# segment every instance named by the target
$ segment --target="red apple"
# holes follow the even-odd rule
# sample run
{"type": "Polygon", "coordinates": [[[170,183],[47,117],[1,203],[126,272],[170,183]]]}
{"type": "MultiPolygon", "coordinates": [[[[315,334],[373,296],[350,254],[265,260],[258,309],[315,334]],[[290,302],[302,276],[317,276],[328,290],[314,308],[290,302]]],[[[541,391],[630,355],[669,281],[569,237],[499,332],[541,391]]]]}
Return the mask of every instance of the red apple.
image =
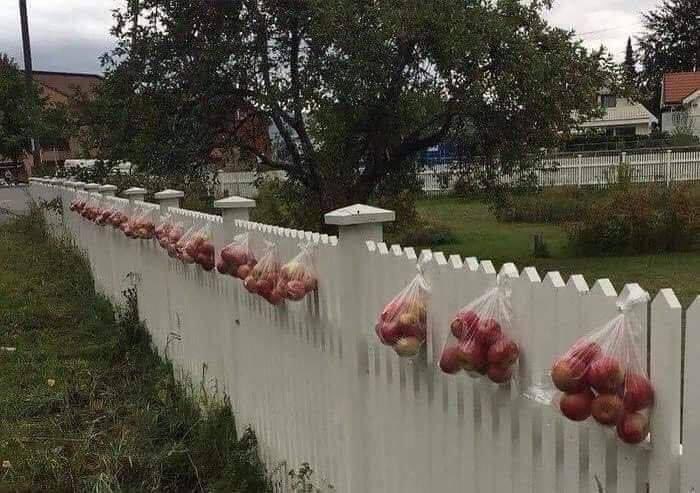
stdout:
{"type": "Polygon", "coordinates": [[[624,395],[623,397],[625,410],[630,412],[637,411],[650,407],[654,401],[654,391],[651,383],[648,378],[644,375],[633,373],[627,373],[624,384],[624,395]]]}
{"type": "Polygon", "coordinates": [[[279,292],[273,290],[270,294],[270,295],[266,297],[267,301],[273,305],[279,305],[283,302],[283,298],[280,294],[279,292]]]}
{"type": "Polygon", "coordinates": [[[489,379],[496,383],[501,384],[506,382],[510,380],[512,376],[512,366],[508,364],[504,365],[494,364],[488,365],[487,375],[489,379]]]}
{"type": "Polygon", "coordinates": [[[630,444],[637,444],[643,441],[649,433],[648,422],[648,418],[643,414],[635,412],[630,413],[625,413],[621,420],[617,424],[617,433],[619,438],[624,442],[630,444]]]}
{"type": "Polygon", "coordinates": [[[559,403],[562,414],[572,421],[585,421],[591,414],[591,408],[594,395],[592,391],[589,389],[582,392],[562,395],[559,403]]]}
{"type": "Polygon", "coordinates": [[[381,341],[386,345],[393,345],[402,337],[402,333],[396,323],[390,322],[382,322],[379,326],[379,336],[381,341]]]}
{"type": "Polygon", "coordinates": [[[506,336],[502,336],[489,348],[487,356],[489,364],[510,365],[516,361],[519,355],[519,349],[516,343],[506,336]]]}
{"type": "Polygon", "coordinates": [[[575,393],[583,391],[588,386],[585,378],[586,372],[586,365],[581,361],[574,358],[560,358],[553,366],[551,372],[551,377],[554,384],[557,388],[563,392],[575,393]]]}
{"type": "Polygon", "coordinates": [[[248,265],[240,265],[235,271],[236,278],[237,277],[241,279],[244,279],[250,275],[251,269],[248,265]]]}
{"type": "Polygon", "coordinates": [[[481,320],[476,331],[475,336],[479,343],[489,346],[499,339],[501,335],[501,326],[496,320],[492,319],[481,320]]]}
{"type": "Polygon", "coordinates": [[[418,354],[420,350],[421,345],[421,341],[417,338],[413,337],[403,337],[396,342],[393,347],[396,353],[401,357],[412,357],[418,354]]]}
{"type": "Polygon", "coordinates": [[[457,317],[462,320],[464,326],[468,329],[476,329],[479,324],[479,316],[472,310],[468,310],[464,311],[460,311],[457,317]]]}
{"type": "Polygon", "coordinates": [[[442,353],[439,363],[439,367],[444,373],[451,374],[457,374],[463,367],[463,362],[461,350],[457,345],[451,345],[445,347],[442,353]]]}
{"type": "Polygon", "coordinates": [[[248,291],[252,293],[256,293],[257,291],[257,283],[254,277],[250,276],[248,276],[244,281],[244,286],[248,291]]]}
{"type": "Polygon", "coordinates": [[[221,274],[228,274],[230,270],[229,264],[227,264],[222,258],[218,259],[216,263],[216,267],[217,271],[221,274]]]}
{"type": "Polygon", "coordinates": [[[306,293],[303,282],[298,280],[290,280],[286,285],[287,293],[287,297],[292,300],[297,301],[302,299],[306,293]]]}
{"type": "Polygon", "coordinates": [[[464,323],[461,319],[457,317],[451,322],[450,327],[451,332],[454,337],[461,340],[464,327],[464,323]]]}
{"type": "Polygon", "coordinates": [[[271,293],[273,288],[273,284],[268,280],[266,279],[260,279],[257,283],[257,290],[258,294],[265,296],[269,296],[271,293]]]}
{"type": "Polygon", "coordinates": [[[600,394],[595,397],[592,403],[591,410],[593,416],[598,423],[608,426],[616,424],[624,414],[624,406],[621,398],[615,394],[600,394]]]}
{"type": "Polygon", "coordinates": [[[588,382],[598,393],[615,393],[624,382],[624,373],[622,367],[616,359],[608,356],[601,356],[592,362],[588,370],[587,377],[588,382]]]}
{"type": "Polygon", "coordinates": [[[472,339],[468,341],[459,343],[459,347],[461,352],[465,370],[472,371],[482,372],[485,370],[487,363],[487,356],[486,352],[482,346],[472,339]]]}

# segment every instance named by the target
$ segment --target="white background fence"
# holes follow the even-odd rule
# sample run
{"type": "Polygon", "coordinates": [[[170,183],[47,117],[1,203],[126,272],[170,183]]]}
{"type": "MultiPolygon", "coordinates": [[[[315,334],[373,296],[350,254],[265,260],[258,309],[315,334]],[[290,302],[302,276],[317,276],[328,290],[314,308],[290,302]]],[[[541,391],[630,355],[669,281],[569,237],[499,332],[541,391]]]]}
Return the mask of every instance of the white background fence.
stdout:
{"type": "MultiPolygon", "coordinates": [[[[641,183],[667,183],[700,180],[700,149],[683,149],[678,151],[664,150],[596,154],[556,155],[541,160],[541,168],[535,172],[538,184],[545,187],[567,185],[571,186],[606,187],[617,180],[619,164],[624,163],[629,164],[629,171],[632,182],[641,183]]],[[[456,182],[471,168],[479,168],[479,164],[452,159],[440,159],[432,162],[424,167],[419,173],[419,178],[423,185],[423,191],[430,195],[451,193],[456,182]]],[[[243,172],[217,172],[220,193],[227,195],[237,195],[252,198],[257,196],[256,173],[252,171],[243,172]]],[[[287,179],[284,171],[270,171],[263,174],[269,178],[287,179]]],[[[505,175],[500,178],[502,182],[507,183],[514,181],[514,177],[505,175]]]]}
{"type": "MultiPolygon", "coordinates": [[[[505,264],[500,273],[513,277],[513,300],[516,337],[522,344],[518,380],[505,388],[464,375],[446,376],[435,367],[453,312],[494,284],[496,275],[492,262],[425,251],[426,275],[432,286],[427,346],[416,360],[402,360],[378,342],[373,327],[378,311],[414,276],[417,253],[411,248],[381,243],[380,229],[371,224],[340,226],[339,238],[171,208],[170,213],[189,224],[196,220],[210,225],[218,248],[242,231],[254,231],[279,245],[283,262],[294,256],[302,239],[318,242],[319,291],[309,299],[275,308],[245,290],[240,281],[173,260],[154,242],[128,239],[116,229],[99,227],[68,211],[68,204],[75,194],[88,195],[72,186],[34,180],[30,188],[35,199],[63,198],[63,215],[45,213],[56,234],[67,233],[88,256],[97,288],[118,303],[121,291],[138,273],[139,310],[160,353],[167,355],[185,376],[215,384],[230,396],[239,429],[251,424],[260,439],[262,457],[271,470],[283,462],[292,468],[309,461],[316,474],[340,492],[421,492],[456,491],[490,493],[598,492],[598,481],[606,493],[700,491],[700,387],[694,381],[700,374],[700,299],[686,313],[685,342],[681,328],[681,306],[670,288],[655,295],[649,306],[638,305],[635,312],[645,326],[640,346],[656,391],[656,404],[651,414],[651,441],[640,446],[625,446],[612,431],[593,423],[574,424],[565,420],[551,407],[523,399],[522,390],[544,379],[551,362],[577,338],[617,314],[618,291],[605,279],[589,282],[577,275],[565,280],[555,271],[542,276],[534,269],[505,264]],[[684,403],[681,399],[681,376],[686,381],[684,403]],[[681,448],[681,409],[684,418],[681,448]],[[685,369],[681,364],[685,346],[685,369]]],[[[633,284],[625,286],[620,295],[641,289],[633,284]]],[[[145,206],[136,194],[128,206],[145,206]]],[[[125,200],[94,195],[105,203],[125,200]]]]}
{"type": "MultiPolygon", "coordinates": [[[[604,187],[616,182],[618,178],[618,171],[621,164],[626,164],[632,183],[664,183],[668,185],[673,182],[700,180],[700,150],[683,149],[674,151],[666,150],[595,154],[557,155],[543,158],[540,162],[541,167],[535,171],[536,182],[543,187],[557,186],[604,187]]],[[[449,193],[453,189],[455,184],[472,166],[479,168],[476,164],[462,161],[442,160],[436,164],[425,168],[420,173],[424,192],[431,194],[449,193]]],[[[505,175],[499,178],[504,183],[511,183],[516,177],[505,175]]]]}

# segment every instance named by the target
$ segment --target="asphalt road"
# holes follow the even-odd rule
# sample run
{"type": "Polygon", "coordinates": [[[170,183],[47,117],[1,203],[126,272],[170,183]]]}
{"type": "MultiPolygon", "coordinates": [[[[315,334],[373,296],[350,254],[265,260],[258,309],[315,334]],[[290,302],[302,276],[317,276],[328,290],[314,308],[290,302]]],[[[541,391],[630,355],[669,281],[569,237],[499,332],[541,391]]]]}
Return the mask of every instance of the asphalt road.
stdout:
{"type": "Polygon", "coordinates": [[[0,186],[0,223],[7,221],[13,214],[24,214],[27,210],[28,193],[26,186],[10,187],[0,186]]]}

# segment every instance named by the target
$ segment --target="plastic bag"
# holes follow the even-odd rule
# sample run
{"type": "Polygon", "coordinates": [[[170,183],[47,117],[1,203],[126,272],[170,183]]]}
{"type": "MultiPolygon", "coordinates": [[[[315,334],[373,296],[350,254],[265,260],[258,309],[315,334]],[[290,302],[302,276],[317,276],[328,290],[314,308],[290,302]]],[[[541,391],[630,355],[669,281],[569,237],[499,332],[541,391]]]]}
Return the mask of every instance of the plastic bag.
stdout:
{"type": "Polygon", "coordinates": [[[162,236],[162,237],[159,241],[160,246],[165,249],[170,257],[177,258],[178,254],[177,245],[180,240],[185,234],[185,227],[183,222],[179,221],[174,221],[167,234],[162,236]]]}
{"type": "Polygon", "coordinates": [[[654,389],[643,367],[640,350],[641,323],[631,310],[636,304],[648,302],[649,296],[646,291],[629,297],[618,305],[619,314],[602,326],[576,341],[567,352],[554,362],[551,372],[551,382],[562,394],[553,395],[553,402],[557,404],[563,415],[574,421],[582,421],[592,416],[600,425],[615,426],[619,438],[627,443],[634,444],[642,442],[648,435],[648,411],[654,401],[654,389]]]}
{"type": "Polygon", "coordinates": [[[281,280],[284,284],[282,291],[286,299],[294,301],[299,301],[307,294],[312,292],[317,289],[318,283],[318,276],[316,266],[316,258],[318,249],[318,245],[312,242],[299,245],[301,251],[295,257],[281,268],[281,280]]]}
{"type": "Polygon", "coordinates": [[[86,201],[84,200],[79,196],[76,196],[71,202],[69,206],[69,209],[74,212],[81,213],[86,204],[86,201]]]}
{"type": "Polygon", "coordinates": [[[459,310],[451,322],[449,334],[442,350],[439,366],[444,373],[455,374],[464,369],[472,377],[486,376],[495,383],[501,384],[510,381],[514,372],[514,366],[518,359],[520,351],[519,344],[513,340],[513,317],[510,296],[511,292],[507,278],[499,276],[496,287],[489,289],[481,296],[459,310]]]}
{"type": "Polygon", "coordinates": [[[154,230],[154,237],[164,249],[163,241],[167,241],[168,237],[168,234],[172,228],[172,216],[169,212],[164,215],[161,215],[158,220],[154,230]]]}
{"type": "Polygon", "coordinates": [[[280,277],[281,265],[277,248],[274,243],[267,242],[265,252],[258,262],[253,268],[248,276],[244,279],[244,286],[249,292],[257,294],[264,298],[270,303],[274,305],[278,305],[282,303],[285,295],[282,291],[283,285],[280,277]]]}
{"type": "Polygon", "coordinates": [[[140,239],[151,239],[154,237],[157,209],[145,208],[144,206],[133,221],[132,228],[133,236],[140,239]]]}
{"type": "Polygon", "coordinates": [[[378,318],[375,328],[376,333],[383,345],[391,346],[400,357],[412,357],[417,355],[427,336],[427,310],[430,292],[430,288],[419,266],[419,272],[408,285],[395,296],[384,308],[378,318]]]}
{"type": "Polygon", "coordinates": [[[98,203],[97,199],[91,197],[85,202],[85,206],[82,209],[81,214],[84,218],[90,221],[94,221],[98,214],[98,203]]]}
{"type": "Polygon", "coordinates": [[[136,209],[132,210],[130,214],[128,215],[128,219],[119,226],[119,229],[129,238],[136,238],[135,227],[135,223],[136,219],[142,215],[144,211],[141,207],[137,207],[136,209]]]}
{"type": "Polygon", "coordinates": [[[212,241],[211,229],[208,222],[191,232],[184,244],[184,249],[183,256],[191,258],[193,262],[201,266],[204,270],[209,271],[213,270],[215,265],[215,250],[212,241]]]}
{"type": "Polygon", "coordinates": [[[121,225],[128,221],[128,216],[125,211],[126,211],[126,205],[124,204],[117,203],[113,208],[112,214],[110,215],[109,222],[113,228],[117,229],[121,229],[121,225]]]}
{"type": "Polygon", "coordinates": [[[110,224],[110,218],[114,211],[113,205],[105,205],[100,211],[100,212],[95,220],[96,224],[103,226],[110,224]]]}
{"type": "Polygon", "coordinates": [[[245,280],[257,263],[256,255],[253,248],[254,236],[249,233],[244,233],[235,236],[233,241],[220,250],[216,264],[217,271],[222,274],[226,274],[245,280]]]}

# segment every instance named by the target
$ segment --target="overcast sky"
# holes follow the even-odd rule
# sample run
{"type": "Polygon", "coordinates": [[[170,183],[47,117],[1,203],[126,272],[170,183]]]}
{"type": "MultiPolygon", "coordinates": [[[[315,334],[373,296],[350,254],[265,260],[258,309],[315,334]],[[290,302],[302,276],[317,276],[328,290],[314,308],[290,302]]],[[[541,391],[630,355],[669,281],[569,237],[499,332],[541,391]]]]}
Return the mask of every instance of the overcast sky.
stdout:
{"type": "MultiPolygon", "coordinates": [[[[28,0],[34,70],[46,70],[96,73],[101,72],[98,57],[112,46],[114,41],[109,34],[109,29],[112,24],[111,10],[124,4],[126,0],[28,0]]],[[[598,47],[601,43],[607,46],[620,61],[623,57],[627,37],[640,33],[640,11],[654,7],[660,0],[555,0],[555,7],[546,15],[554,24],[567,29],[575,29],[590,47],[598,47]]],[[[22,65],[21,35],[17,0],[0,0],[0,51],[8,52],[22,65]]]]}

